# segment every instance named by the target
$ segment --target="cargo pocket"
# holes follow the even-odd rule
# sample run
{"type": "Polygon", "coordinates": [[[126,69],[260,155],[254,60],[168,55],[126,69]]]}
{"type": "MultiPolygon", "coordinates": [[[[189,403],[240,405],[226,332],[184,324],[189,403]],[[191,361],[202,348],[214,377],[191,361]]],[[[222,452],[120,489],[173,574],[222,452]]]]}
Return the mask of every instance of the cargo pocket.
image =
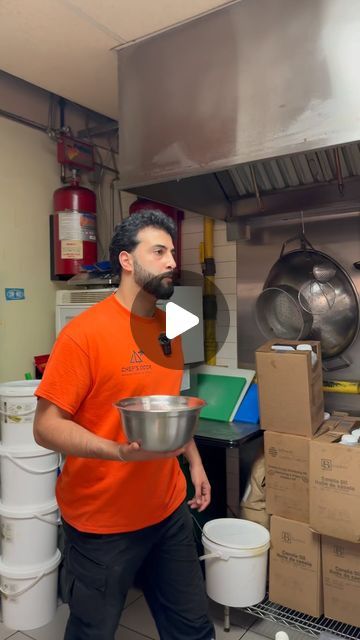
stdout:
{"type": "Polygon", "coordinates": [[[105,595],[107,579],[107,574],[106,565],[95,560],[82,553],[75,546],[69,545],[66,561],[67,573],[68,601],[73,615],[91,624],[98,624],[105,612],[105,595]]]}
{"type": "Polygon", "coordinates": [[[69,570],[68,570],[64,561],[63,560],[59,567],[58,582],[58,592],[59,596],[64,603],[69,603],[70,598],[74,581],[74,577],[69,570]]]}

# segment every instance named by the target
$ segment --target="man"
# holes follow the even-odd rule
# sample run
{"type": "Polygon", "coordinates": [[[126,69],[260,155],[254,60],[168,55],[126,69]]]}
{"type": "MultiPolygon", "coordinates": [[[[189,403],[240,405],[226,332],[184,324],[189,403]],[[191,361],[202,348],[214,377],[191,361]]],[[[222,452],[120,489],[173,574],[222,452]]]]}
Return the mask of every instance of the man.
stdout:
{"type": "Polygon", "coordinates": [[[183,365],[180,338],[172,340],[172,355],[164,355],[158,336],[165,330],[165,314],[155,307],[156,300],[169,298],[173,292],[174,250],[175,228],[171,220],[160,212],[148,211],[128,217],[116,229],[110,247],[110,256],[115,269],[120,273],[120,285],[115,294],[87,310],[68,324],[58,337],[37,392],[39,398],[34,425],[34,435],[38,444],[66,454],[66,461],[58,480],[56,494],[62,514],[66,539],[64,557],[67,596],[70,613],[64,640],[113,640],[127,593],[136,578],[140,582],[162,640],[210,640],[215,637],[213,626],[208,617],[204,586],[193,537],[191,515],[184,501],[186,492],[185,480],[176,457],[183,452],[188,459],[195,495],[188,505],[201,511],[210,503],[210,486],[194,441],[179,450],[163,453],[146,452],[138,442],[127,442],[114,402],[124,397],[154,395],[179,395],[183,365]],[[156,353],[156,358],[149,359],[133,338],[140,331],[156,353]],[[141,353],[142,367],[134,363],[133,353],[141,353]]]}

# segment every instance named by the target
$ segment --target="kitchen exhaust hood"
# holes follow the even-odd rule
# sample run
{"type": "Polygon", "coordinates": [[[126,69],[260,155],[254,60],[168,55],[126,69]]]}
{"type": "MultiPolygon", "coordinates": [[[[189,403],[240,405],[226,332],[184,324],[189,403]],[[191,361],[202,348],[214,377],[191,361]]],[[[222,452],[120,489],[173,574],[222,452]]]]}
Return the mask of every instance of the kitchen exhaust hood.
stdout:
{"type": "Polygon", "coordinates": [[[118,50],[119,86],[119,133],[120,187],[140,196],[222,219],[304,209],[336,208],[342,210],[359,210],[360,192],[360,87],[358,76],[360,53],[360,1],[356,0],[239,0],[212,13],[118,50]]]}

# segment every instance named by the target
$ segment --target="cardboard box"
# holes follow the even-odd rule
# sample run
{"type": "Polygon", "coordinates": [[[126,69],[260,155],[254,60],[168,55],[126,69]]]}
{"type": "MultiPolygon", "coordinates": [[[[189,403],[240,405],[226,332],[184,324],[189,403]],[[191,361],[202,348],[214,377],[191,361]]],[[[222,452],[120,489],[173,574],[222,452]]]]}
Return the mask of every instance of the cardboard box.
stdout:
{"type": "Polygon", "coordinates": [[[273,431],[308,437],[312,437],[323,421],[324,415],[324,404],[322,367],[320,343],[316,341],[307,341],[313,348],[317,355],[316,365],[312,367],[311,358],[311,352],[303,351],[274,352],[271,348],[274,344],[285,344],[295,346],[300,343],[296,341],[273,340],[266,343],[256,351],[256,364],[259,399],[261,428],[273,431]]]}
{"type": "Polygon", "coordinates": [[[325,616],[360,628],[360,545],[324,536],[322,536],[322,553],[323,575],[324,599],[324,612],[325,616]]]}
{"type": "Polygon", "coordinates": [[[360,425],[356,418],[351,420],[339,418],[336,426],[331,430],[310,442],[310,473],[309,480],[310,514],[309,520],[311,528],[325,535],[352,542],[360,542],[360,445],[348,446],[339,443],[342,433],[348,433],[360,425]]]}
{"type": "Polygon", "coordinates": [[[264,447],[266,474],[266,509],[268,513],[307,523],[309,522],[309,468],[310,440],[303,437],[269,431],[265,431],[264,438],[264,447]]]}
{"type": "Polygon", "coordinates": [[[276,516],[272,516],[270,533],[271,537],[270,564],[269,597],[272,602],[309,615],[319,617],[323,612],[323,601],[320,535],[312,531],[307,524],[290,520],[276,516]]]}

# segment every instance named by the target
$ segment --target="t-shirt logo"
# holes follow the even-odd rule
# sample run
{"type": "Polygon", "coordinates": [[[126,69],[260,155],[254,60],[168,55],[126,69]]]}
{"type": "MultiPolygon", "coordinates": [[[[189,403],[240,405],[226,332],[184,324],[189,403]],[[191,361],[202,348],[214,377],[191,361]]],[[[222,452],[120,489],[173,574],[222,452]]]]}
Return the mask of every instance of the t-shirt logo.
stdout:
{"type": "Polygon", "coordinates": [[[128,366],[122,366],[121,371],[122,375],[129,375],[142,373],[146,372],[150,372],[152,368],[152,365],[148,363],[144,363],[144,359],[145,355],[143,351],[137,351],[133,350],[131,354],[128,366]]]}
{"type": "Polygon", "coordinates": [[[130,360],[130,364],[139,363],[143,362],[143,351],[138,351],[140,352],[133,351],[130,360]]]}

